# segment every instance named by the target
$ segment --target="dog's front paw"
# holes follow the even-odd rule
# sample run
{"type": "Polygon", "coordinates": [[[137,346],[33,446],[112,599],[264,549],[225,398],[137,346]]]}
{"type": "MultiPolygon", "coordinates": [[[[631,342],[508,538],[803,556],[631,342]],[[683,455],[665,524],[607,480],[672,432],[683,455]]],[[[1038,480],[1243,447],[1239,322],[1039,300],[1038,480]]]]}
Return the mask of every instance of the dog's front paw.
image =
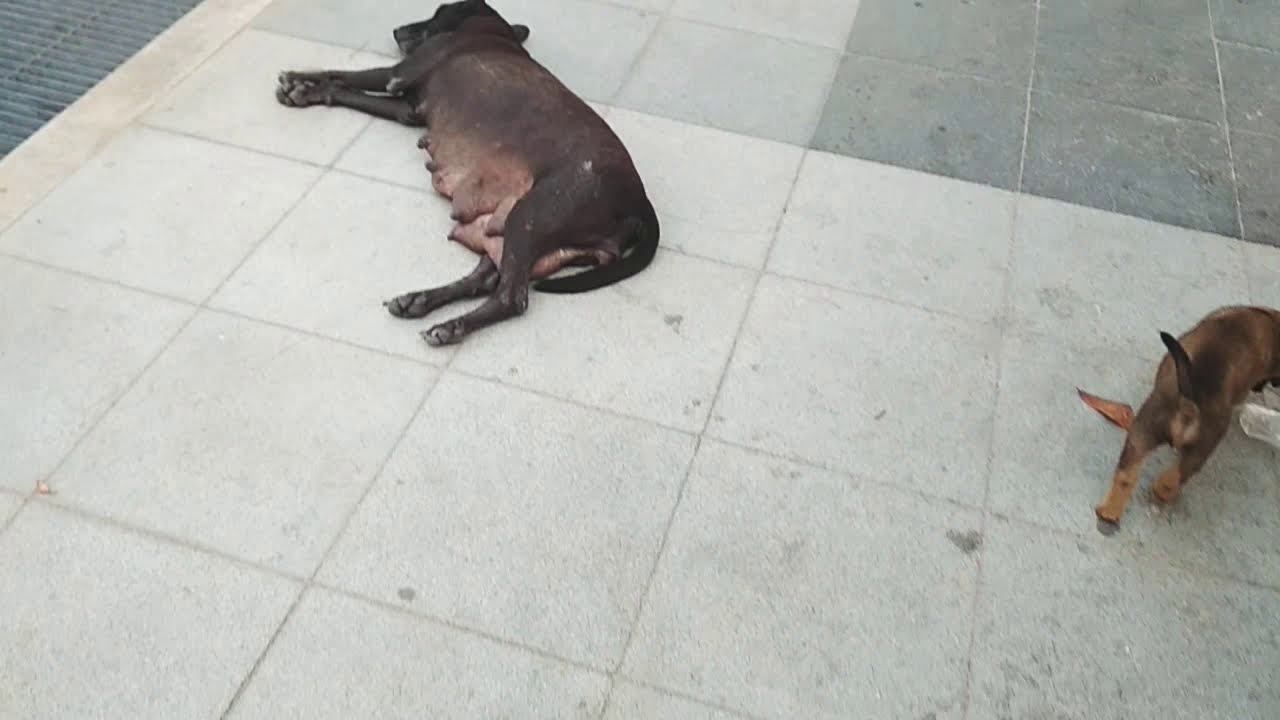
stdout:
{"type": "Polygon", "coordinates": [[[319,82],[305,77],[300,73],[287,71],[279,73],[276,94],[277,100],[283,105],[291,107],[304,107],[320,104],[327,104],[329,100],[330,88],[328,84],[319,82]]]}
{"type": "Polygon", "coordinates": [[[433,327],[420,333],[423,339],[431,346],[438,347],[460,342],[466,333],[462,323],[458,318],[433,327]]]}

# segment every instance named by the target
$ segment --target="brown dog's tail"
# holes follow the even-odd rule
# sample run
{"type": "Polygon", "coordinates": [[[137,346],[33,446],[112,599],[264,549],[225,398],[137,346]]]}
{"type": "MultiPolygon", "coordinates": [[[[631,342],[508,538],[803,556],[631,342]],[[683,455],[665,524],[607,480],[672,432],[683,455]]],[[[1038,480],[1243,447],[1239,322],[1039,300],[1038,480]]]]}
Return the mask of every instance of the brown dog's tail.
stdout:
{"type": "Polygon", "coordinates": [[[1112,424],[1126,431],[1130,429],[1134,419],[1134,411],[1130,405],[1102,398],[1091,394],[1077,388],[1077,392],[1083,402],[1101,415],[1112,424]]]}
{"type": "Polygon", "coordinates": [[[660,233],[660,225],[651,203],[645,198],[641,216],[632,220],[634,228],[624,249],[624,255],[615,262],[583,272],[567,276],[542,280],[534,283],[533,288],[537,291],[556,294],[568,294],[585,292],[610,285],[639,273],[651,263],[657,252],[660,233]]]}
{"type": "Polygon", "coordinates": [[[1179,393],[1185,398],[1194,402],[1198,399],[1196,386],[1193,379],[1194,369],[1188,354],[1178,340],[1168,333],[1160,331],[1160,336],[1172,359],[1175,367],[1179,393]]]}

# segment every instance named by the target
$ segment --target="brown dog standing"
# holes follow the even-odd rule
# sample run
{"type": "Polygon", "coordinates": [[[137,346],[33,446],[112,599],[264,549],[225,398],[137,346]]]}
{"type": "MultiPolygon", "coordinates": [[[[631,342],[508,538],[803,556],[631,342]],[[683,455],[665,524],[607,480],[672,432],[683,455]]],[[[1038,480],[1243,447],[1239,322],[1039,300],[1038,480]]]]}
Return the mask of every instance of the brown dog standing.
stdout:
{"type": "Polygon", "coordinates": [[[1203,466],[1229,428],[1235,408],[1253,391],[1259,391],[1267,382],[1280,383],[1280,311],[1268,308],[1235,306],[1221,308],[1209,314],[1178,340],[1162,331],[1161,338],[1168,349],[1157,370],[1153,389],[1135,414],[1131,406],[1077,391],[1085,403],[1128,433],[1108,492],[1096,509],[1100,532],[1113,534],[1138,482],[1143,459],[1159,446],[1170,444],[1178,453],[1178,462],[1157,478],[1153,489],[1156,499],[1166,504],[1177,498],[1183,485],[1203,466]]]}

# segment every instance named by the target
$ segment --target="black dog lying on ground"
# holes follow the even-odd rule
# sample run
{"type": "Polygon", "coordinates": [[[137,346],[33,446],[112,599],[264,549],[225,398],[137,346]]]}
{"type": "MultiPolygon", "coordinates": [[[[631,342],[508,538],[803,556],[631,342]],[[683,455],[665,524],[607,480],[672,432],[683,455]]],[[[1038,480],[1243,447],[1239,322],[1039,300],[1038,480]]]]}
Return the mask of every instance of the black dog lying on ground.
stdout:
{"type": "Polygon", "coordinates": [[[576,293],[610,285],[644,270],[654,258],[659,240],[659,222],[628,151],[602,118],[526,52],[522,45],[530,29],[510,24],[482,0],[466,0],[441,5],[429,20],[398,27],[393,34],[405,58],[395,66],[361,71],[284,72],[279,76],[278,101],[289,106],[333,105],[347,107],[412,126],[429,128],[418,144],[429,152],[433,189],[451,200],[454,225],[449,237],[483,256],[474,270],[464,278],[444,286],[405,294],[383,303],[392,315],[418,319],[451,302],[488,294],[488,299],[476,309],[421,333],[432,346],[457,342],[473,331],[525,312],[531,280],[541,292],[576,293]],[[577,275],[544,280],[565,266],[597,266],[577,275]]]}

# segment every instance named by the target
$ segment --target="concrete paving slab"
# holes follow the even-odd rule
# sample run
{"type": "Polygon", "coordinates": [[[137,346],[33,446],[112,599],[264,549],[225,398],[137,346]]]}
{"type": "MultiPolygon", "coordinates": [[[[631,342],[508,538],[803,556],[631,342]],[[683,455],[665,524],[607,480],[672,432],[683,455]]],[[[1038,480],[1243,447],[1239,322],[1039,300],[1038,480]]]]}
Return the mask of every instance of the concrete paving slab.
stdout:
{"type": "Polygon", "coordinates": [[[625,84],[611,104],[656,115],[798,145],[809,142],[839,56],[837,51],[760,35],[668,18],[658,28],[625,84]]]}
{"type": "Polygon", "coordinates": [[[616,681],[603,720],[649,720],[653,718],[680,718],[684,720],[740,720],[744,717],[727,711],[715,709],[692,701],[657,692],[653,690],[624,681],[616,681]]]}
{"type": "Polygon", "coordinates": [[[610,100],[618,91],[658,24],[660,16],[654,13],[586,0],[494,0],[493,5],[509,22],[526,24],[531,30],[526,46],[533,58],[552,71],[566,86],[586,99],[604,102],[610,100]]]}
{"type": "Polygon", "coordinates": [[[813,462],[818,465],[972,504],[982,504],[986,479],[999,335],[994,327],[943,316],[801,282],[766,276],[760,284],[707,429],[713,437],[813,462]]]}
{"type": "Polygon", "coordinates": [[[1227,118],[1233,130],[1252,132],[1280,137],[1280,53],[1224,43],[1220,48],[1223,84],[1226,101],[1227,118]]]}
{"type": "Polygon", "coordinates": [[[972,717],[986,719],[1035,716],[1113,720],[1235,718],[1263,720],[1280,713],[1280,637],[1273,621],[1280,609],[1280,596],[1274,591],[1188,574],[1151,561],[1148,551],[1099,536],[1060,535],[998,521],[988,527],[975,649],[972,717]]]}
{"type": "Polygon", "coordinates": [[[313,167],[156,130],[136,128],[126,132],[0,237],[0,248],[16,254],[102,278],[196,302],[205,300],[318,178],[320,171],[313,167]]]}
{"type": "Polygon", "coordinates": [[[0,538],[0,581],[5,589],[5,611],[0,614],[0,637],[6,638],[0,657],[0,691],[6,716],[18,718],[116,717],[141,718],[219,718],[300,589],[292,582],[187,549],[108,526],[33,501],[0,538]]]}
{"type": "Polygon", "coordinates": [[[751,271],[677,253],[660,252],[648,270],[620,284],[579,297],[534,294],[528,312],[516,321],[494,326],[474,335],[462,345],[453,368],[689,431],[703,429],[756,278],[751,271]]]}
{"type": "Polygon", "coordinates": [[[1221,126],[1061,96],[1046,95],[1033,93],[1028,129],[1023,186],[1024,192],[1106,210],[1145,217],[1161,222],[1238,237],[1235,201],[1225,135],[1221,126]]]}
{"type": "Polygon", "coordinates": [[[812,143],[812,148],[954,177],[1007,189],[1017,189],[1026,103],[1025,88],[893,61],[847,54],[842,60],[812,143]]]}
{"type": "Polygon", "coordinates": [[[347,0],[275,0],[256,17],[251,25],[255,28],[331,45],[382,53],[391,56],[399,55],[391,33],[395,27],[429,18],[435,10],[433,5],[415,0],[382,0],[376,3],[352,3],[347,0]]]}
{"type": "Polygon", "coordinates": [[[669,11],[671,16],[734,29],[791,40],[815,46],[843,50],[851,26],[862,4],[859,0],[780,0],[773,2],[740,2],[736,0],[675,0],[669,11]]]}
{"type": "Polygon", "coordinates": [[[975,553],[982,543],[979,514],[944,503],[706,442],[699,453],[624,666],[626,674],[768,718],[874,716],[959,718],[976,571],[975,553]]]}
{"type": "Polygon", "coordinates": [[[855,22],[847,43],[847,51],[853,53],[923,65],[943,70],[983,77],[1016,86],[1025,85],[1029,77],[1036,36],[1037,3],[1033,0],[996,0],[988,2],[901,2],[897,0],[861,0],[855,22]]]}
{"type": "Polygon", "coordinates": [[[17,493],[4,488],[0,488],[0,527],[4,527],[8,520],[18,513],[23,501],[23,497],[17,493]]]}
{"type": "Polygon", "coordinates": [[[181,304],[131,291],[112,285],[2,257],[0,261],[0,342],[0,454],[0,486],[25,494],[55,469],[61,460],[185,323],[195,310],[181,304]]]}
{"type": "Polygon", "coordinates": [[[448,373],[441,381],[319,575],[321,581],[603,669],[618,663],[693,450],[692,437],[484,381],[448,373]]]}
{"type": "Polygon", "coordinates": [[[1239,245],[1215,236],[1041,198],[1022,197],[1019,206],[1011,271],[1010,312],[1014,326],[1082,346],[1158,359],[1166,352],[1157,335],[1162,330],[1179,334],[1216,307],[1243,302],[1248,294],[1239,245]]]}
{"type": "Polygon", "coordinates": [[[604,701],[607,681],[605,677],[396,611],[319,589],[310,590],[287,622],[230,715],[232,719],[346,720],[350,718],[467,718],[540,717],[582,720],[598,717],[604,701]]]}
{"type": "Polygon", "coordinates": [[[1210,6],[1213,17],[1213,26],[1216,37],[1223,40],[1280,50],[1280,8],[1266,2],[1239,2],[1239,0],[1211,0],[1210,6]]]}
{"type": "MultiPolygon", "coordinates": [[[[1080,3],[1049,3],[1040,13],[1034,88],[1040,92],[1104,101],[1159,113],[1220,124],[1222,111],[1215,47],[1203,14],[1186,28],[1164,28],[1126,19],[1104,23],[1097,15],[1081,17],[1080,3]]],[[[1167,15],[1152,8],[1143,15],[1167,15]]],[[[1115,17],[1121,13],[1104,13],[1103,17],[1115,17]]],[[[1141,8],[1146,3],[1128,3],[1141,8]]],[[[1189,17],[1167,13],[1172,17],[1189,17]]]]}
{"type": "Polygon", "coordinates": [[[371,123],[343,153],[335,163],[333,167],[355,174],[426,191],[431,191],[431,175],[425,169],[425,163],[429,156],[422,150],[413,151],[425,130],[385,121],[376,121],[371,123]]]}
{"type": "MultiPolygon", "coordinates": [[[[1092,509],[1105,495],[1124,442],[1124,435],[1083,404],[1076,395],[1076,387],[1138,407],[1149,391],[1156,363],[1124,354],[1080,350],[1049,339],[1007,338],[1002,358],[1001,396],[997,410],[991,476],[990,508],[997,513],[1085,535],[1095,534],[1096,519],[1092,509]]],[[[1234,426],[1206,467],[1187,484],[1180,500],[1167,508],[1159,507],[1148,491],[1157,473],[1174,461],[1171,451],[1157,452],[1145,463],[1141,486],[1121,521],[1121,538],[1138,542],[1163,561],[1280,587],[1280,480],[1275,471],[1280,458],[1265,444],[1248,438],[1234,426]]]]}
{"type": "MultiPolygon", "coordinates": [[[[452,224],[448,202],[428,192],[397,187],[336,172],[328,173],[211,300],[211,306],[442,366],[453,354],[456,348],[430,348],[420,336],[425,321],[408,321],[391,316],[380,303],[403,293],[449,283],[464,276],[476,266],[476,255],[446,238],[452,224]]],[[[463,303],[440,310],[435,321],[463,311],[476,303],[463,303]]],[[[413,154],[411,144],[400,154],[413,154]]]]}
{"type": "Polygon", "coordinates": [[[764,140],[616,108],[607,119],[633,157],[662,224],[661,242],[664,247],[754,268],[762,268],[804,151],[797,146],[764,140]]]}
{"type": "Polygon", "coordinates": [[[1280,248],[1250,244],[1243,247],[1250,281],[1252,301],[1280,309],[1280,248]]]}
{"type": "Polygon", "coordinates": [[[1280,137],[1270,137],[1233,129],[1231,135],[1245,240],[1280,247],[1280,137]]]}
{"type": "Polygon", "coordinates": [[[1011,241],[1015,195],[1006,191],[881,164],[814,151],[806,156],[769,261],[769,271],[984,321],[994,321],[1003,314],[1003,296],[1011,241]]]}
{"type": "Polygon", "coordinates": [[[323,107],[301,109],[282,106],[273,98],[277,74],[283,70],[362,69],[385,64],[387,58],[256,30],[246,30],[226,45],[164,98],[143,119],[149,125],[317,164],[330,164],[370,121],[370,117],[348,109],[323,107]]]}
{"type": "Polygon", "coordinates": [[[334,344],[317,338],[205,311],[185,330],[71,456],[51,481],[58,493],[55,499],[297,575],[310,574],[401,433],[434,377],[434,371],[419,364],[334,344]]]}

